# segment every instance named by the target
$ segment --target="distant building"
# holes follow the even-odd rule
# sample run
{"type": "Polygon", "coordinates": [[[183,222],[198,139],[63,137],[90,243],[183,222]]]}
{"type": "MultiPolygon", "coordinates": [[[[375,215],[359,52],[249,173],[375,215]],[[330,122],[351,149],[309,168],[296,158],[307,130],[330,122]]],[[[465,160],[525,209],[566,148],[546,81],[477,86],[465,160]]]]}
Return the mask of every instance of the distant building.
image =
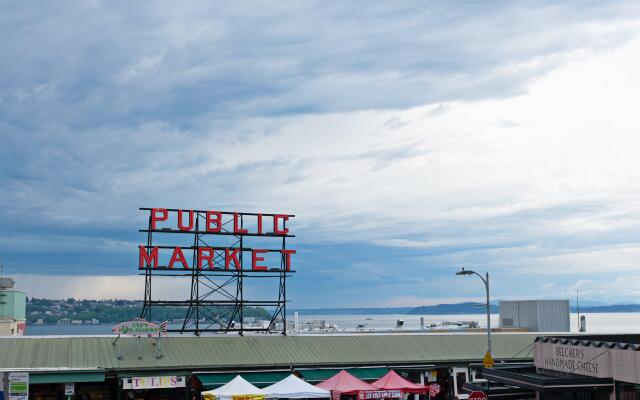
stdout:
{"type": "Polygon", "coordinates": [[[0,277],[0,336],[20,336],[24,335],[26,326],[26,293],[13,289],[15,282],[12,278],[0,277]]]}
{"type": "Polygon", "coordinates": [[[517,301],[500,301],[499,307],[500,311],[500,324],[502,328],[524,328],[531,332],[570,332],[570,317],[569,300],[519,300],[517,301]]]}

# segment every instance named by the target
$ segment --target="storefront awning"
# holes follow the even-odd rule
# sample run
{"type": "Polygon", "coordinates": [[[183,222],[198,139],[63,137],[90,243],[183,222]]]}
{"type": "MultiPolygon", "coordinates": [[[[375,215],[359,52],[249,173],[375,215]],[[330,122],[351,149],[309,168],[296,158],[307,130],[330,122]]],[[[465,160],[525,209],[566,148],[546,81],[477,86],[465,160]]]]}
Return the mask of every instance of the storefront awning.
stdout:
{"type": "MultiPolygon", "coordinates": [[[[320,382],[332,377],[341,371],[343,369],[300,369],[298,371],[307,382],[314,383],[320,382]]],[[[386,374],[390,370],[385,367],[374,367],[372,368],[352,368],[344,369],[352,375],[362,380],[377,380],[386,374]]]]}
{"type": "Polygon", "coordinates": [[[567,390],[574,391],[602,391],[609,392],[613,389],[614,383],[612,378],[598,378],[573,374],[548,372],[540,373],[536,371],[535,367],[495,367],[497,368],[481,369],[482,377],[490,381],[543,393],[567,390]]]}
{"type": "Polygon", "coordinates": [[[462,393],[470,394],[470,393],[479,391],[485,393],[489,400],[512,400],[535,399],[536,395],[535,391],[488,381],[484,381],[480,382],[467,382],[463,384],[462,393]]]}
{"type": "Polygon", "coordinates": [[[47,384],[70,383],[95,382],[105,382],[105,375],[104,371],[92,371],[90,372],[71,372],[57,373],[53,372],[49,373],[30,373],[29,378],[29,384],[47,384]]]}
{"type": "Polygon", "coordinates": [[[209,388],[221,386],[226,384],[236,377],[238,375],[242,376],[248,382],[258,387],[263,387],[268,386],[280,381],[290,375],[291,371],[266,371],[262,372],[229,373],[200,373],[195,375],[205,388],[209,388]]]}

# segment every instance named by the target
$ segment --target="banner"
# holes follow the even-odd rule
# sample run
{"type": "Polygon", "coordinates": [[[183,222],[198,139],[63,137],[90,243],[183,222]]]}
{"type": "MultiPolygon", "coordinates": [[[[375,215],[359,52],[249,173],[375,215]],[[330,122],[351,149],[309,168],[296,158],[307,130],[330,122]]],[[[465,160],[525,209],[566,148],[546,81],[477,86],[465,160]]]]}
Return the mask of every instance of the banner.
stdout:
{"type": "Polygon", "coordinates": [[[155,377],[142,377],[122,378],[122,388],[126,390],[150,389],[171,388],[179,388],[186,387],[186,381],[184,376],[157,376],[155,377]]]}
{"type": "Polygon", "coordinates": [[[373,391],[358,391],[358,400],[373,400],[393,398],[403,398],[402,390],[377,390],[373,391]]]}

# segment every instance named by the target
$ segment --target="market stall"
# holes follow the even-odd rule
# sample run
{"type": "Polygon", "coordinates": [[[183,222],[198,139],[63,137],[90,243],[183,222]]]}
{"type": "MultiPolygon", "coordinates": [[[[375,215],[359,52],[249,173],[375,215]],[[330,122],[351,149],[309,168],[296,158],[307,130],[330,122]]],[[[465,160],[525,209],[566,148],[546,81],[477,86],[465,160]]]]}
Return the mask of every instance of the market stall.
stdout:
{"type": "Polygon", "coordinates": [[[266,394],[263,390],[258,388],[247,381],[239,375],[238,375],[228,383],[216,389],[202,392],[202,398],[205,400],[263,400],[267,397],[266,394]]]}
{"type": "Polygon", "coordinates": [[[284,379],[272,385],[266,387],[261,390],[271,396],[277,398],[289,398],[293,399],[306,398],[329,398],[331,395],[330,391],[317,387],[306,382],[295,375],[292,374],[284,379]]]}
{"type": "Polygon", "coordinates": [[[330,391],[332,400],[337,400],[344,396],[357,398],[359,400],[375,400],[393,398],[401,398],[403,393],[399,390],[388,390],[380,389],[357,378],[347,372],[343,370],[332,377],[315,385],[321,388],[330,391]]]}
{"type": "Polygon", "coordinates": [[[428,387],[418,384],[412,382],[406,379],[399,375],[395,371],[391,370],[388,373],[371,384],[382,390],[399,390],[403,393],[424,394],[428,391],[428,387]]]}

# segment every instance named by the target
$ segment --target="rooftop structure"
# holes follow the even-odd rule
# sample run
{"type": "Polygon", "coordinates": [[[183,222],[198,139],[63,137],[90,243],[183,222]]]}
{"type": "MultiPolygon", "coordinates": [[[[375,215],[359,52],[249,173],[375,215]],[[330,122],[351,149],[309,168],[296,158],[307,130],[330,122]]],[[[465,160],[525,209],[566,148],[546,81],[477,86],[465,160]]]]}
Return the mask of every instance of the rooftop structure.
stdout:
{"type": "Polygon", "coordinates": [[[531,332],[570,332],[570,312],[568,300],[517,300],[515,301],[500,301],[500,324],[502,328],[524,328],[531,332]]]}
{"type": "Polygon", "coordinates": [[[26,293],[19,291],[13,289],[15,282],[12,278],[2,276],[2,270],[0,273],[0,336],[6,336],[23,335],[25,330],[26,312],[26,293]]]}
{"type": "Polygon", "coordinates": [[[0,277],[0,290],[11,289],[12,289],[15,283],[14,279],[5,277],[0,277]]]}

